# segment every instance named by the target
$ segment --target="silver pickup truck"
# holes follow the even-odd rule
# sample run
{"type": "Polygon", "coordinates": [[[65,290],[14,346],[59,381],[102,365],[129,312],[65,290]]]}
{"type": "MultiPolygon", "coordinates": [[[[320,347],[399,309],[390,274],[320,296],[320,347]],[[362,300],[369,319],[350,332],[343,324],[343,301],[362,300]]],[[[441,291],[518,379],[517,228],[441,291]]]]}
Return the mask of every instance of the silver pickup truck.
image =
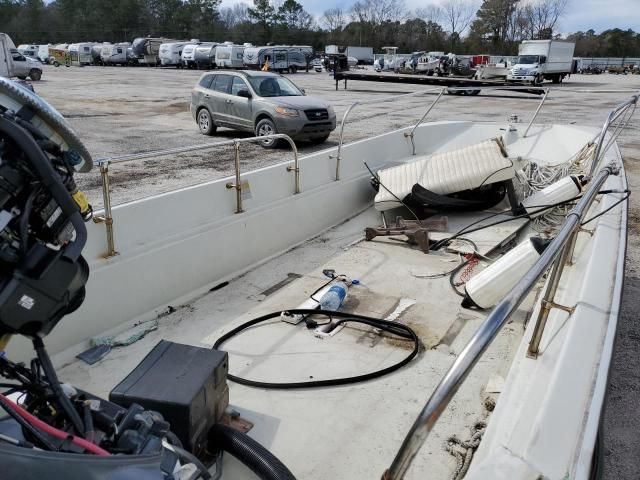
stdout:
{"type": "Polygon", "coordinates": [[[9,77],[7,78],[16,77],[20,79],[25,79],[28,77],[34,81],[40,80],[42,76],[42,64],[37,60],[22,55],[15,47],[12,41],[8,35],[0,33],[0,76],[9,77]]]}

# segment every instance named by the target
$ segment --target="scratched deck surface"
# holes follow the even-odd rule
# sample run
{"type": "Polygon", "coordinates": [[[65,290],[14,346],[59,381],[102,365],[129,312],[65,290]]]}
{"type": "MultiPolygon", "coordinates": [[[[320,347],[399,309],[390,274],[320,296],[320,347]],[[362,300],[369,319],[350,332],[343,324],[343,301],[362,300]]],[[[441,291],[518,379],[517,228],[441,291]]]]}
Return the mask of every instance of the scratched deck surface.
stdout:
{"type": "MultiPolygon", "coordinates": [[[[461,261],[457,253],[424,253],[398,239],[363,240],[363,226],[376,226],[380,218],[372,209],[318,238],[289,252],[161,319],[159,329],[134,345],[112,351],[103,361],[91,367],[76,361],[59,372],[65,380],[103,395],[127,374],[159,339],[209,346],[226,331],[247,320],[266,313],[296,307],[326,280],[321,269],[330,268],[361,280],[361,285],[351,287],[344,310],[384,318],[395,312],[398,321],[413,327],[423,344],[420,355],[409,366],[382,378],[351,386],[297,391],[268,391],[231,384],[231,404],[256,426],[250,434],[281,458],[300,479],[368,479],[378,477],[392,459],[410,425],[432,390],[486,314],[462,309],[459,298],[449,287],[448,277],[433,279],[420,278],[449,271],[461,261]]],[[[350,326],[328,339],[320,339],[304,326],[274,321],[262,327],[253,328],[224,345],[230,354],[230,372],[256,380],[277,382],[298,381],[355,375],[384,368],[409,354],[411,343],[379,334],[364,326],[350,326]]],[[[453,400],[407,478],[450,478],[456,462],[444,449],[445,439],[454,434],[464,439],[470,435],[469,428],[489,414],[485,407],[485,388],[489,382],[505,376],[522,335],[523,313],[505,328],[453,400]]],[[[495,230],[483,240],[496,246],[518,229],[517,225],[505,230],[495,230]]],[[[226,471],[241,468],[230,461],[226,471]]],[[[453,226],[463,220],[451,218],[453,226]]]]}

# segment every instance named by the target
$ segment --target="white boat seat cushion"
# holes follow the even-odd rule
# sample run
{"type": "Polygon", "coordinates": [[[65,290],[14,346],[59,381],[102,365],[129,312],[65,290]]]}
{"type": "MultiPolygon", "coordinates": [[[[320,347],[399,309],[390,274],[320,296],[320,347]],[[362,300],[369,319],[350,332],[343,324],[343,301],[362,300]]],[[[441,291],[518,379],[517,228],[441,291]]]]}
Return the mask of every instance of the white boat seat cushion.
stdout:
{"type": "Polygon", "coordinates": [[[398,207],[400,203],[394,195],[400,199],[404,199],[411,191],[414,184],[419,184],[425,188],[439,195],[446,195],[513,178],[517,167],[515,162],[508,157],[500,139],[494,138],[480,143],[451,151],[421,156],[410,162],[378,171],[380,181],[386,188],[381,186],[375,198],[375,209],[382,211],[398,207]]]}

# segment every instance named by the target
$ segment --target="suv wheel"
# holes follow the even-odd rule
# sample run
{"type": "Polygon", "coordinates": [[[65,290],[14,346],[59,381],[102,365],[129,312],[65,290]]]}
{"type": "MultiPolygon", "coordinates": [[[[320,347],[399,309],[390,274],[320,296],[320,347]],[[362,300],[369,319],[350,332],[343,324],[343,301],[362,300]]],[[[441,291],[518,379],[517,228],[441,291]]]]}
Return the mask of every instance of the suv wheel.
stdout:
{"type": "Polygon", "coordinates": [[[29,76],[33,81],[38,81],[41,79],[42,73],[40,70],[36,69],[31,69],[29,76]]]}
{"type": "Polygon", "coordinates": [[[214,124],[210,112],[206,108],[202,108],[202,109],[198,111],[197,117],[197,121],[200,132],[205,135],[213,135],[217,128],[214,124]]]}
{"type": "MultiPolygon", "coordinates": [[[[259,137],[262,136],[277,134],[278,133],[276,127],[274,123],[271,119],[265,118],[258,122],[255,128],[255,135],[259,137]]],[[[268,149],[272,149],[277,147],[281,140],[273,138],[260,142],[260,145],[268,149]]]]}

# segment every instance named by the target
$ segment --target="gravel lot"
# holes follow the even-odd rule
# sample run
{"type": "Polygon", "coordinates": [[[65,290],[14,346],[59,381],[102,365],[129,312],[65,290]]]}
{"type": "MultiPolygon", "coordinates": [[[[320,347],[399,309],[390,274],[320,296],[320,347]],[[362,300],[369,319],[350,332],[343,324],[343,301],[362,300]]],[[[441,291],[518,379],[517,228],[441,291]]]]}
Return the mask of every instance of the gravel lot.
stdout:
{"type": "MultiPolygon", "coordinates": [[[[34,84],[36,91],[56,107],[67,117],[96,159],[104,157],[225,140],[250,135],[223,129],[211,138],[200,135],[189,111],[190,92],[201,72],[180,70],[112,67],[59,68],[44,66],[43,80],[34,84]]],[[[604,479],[640,479],[640,461],[637,455],[640,445],[640,328],[636,313],[640,308],[640,235],[640,194],[631,195],[625,298],[619,326],[604,423],[604,479]]],[[[111,167],[112,202],[115,204],[232,174],[233,155],[231,149],[218,147],[207,151],[115,165],[111,167]]],[[[598,126],[602,124],[608,110],[629,95],[622,93],[588,95],[567,90],[577,88],[640,91],[640,75],[596,75],[574,75],[551,93],[538,118],[539,123],[575,123],[598,126]]],[[[539,102],[539,96],[493,91],[474,97],[445,96],[428,118],[432,120],[457,119],[500,121],[514,113],[527,122],[539,102]]],[[[420,118],[434,97],[431,92],[424,97],[395,99],[390,102],[363,105],[354,110],[345,129],[345,141],[349,142],[408,125],[420,118]]],[[[327,99],[333,104],[339,119],[352,102],[369,101],[427,88],[418,86],[365,82],[349,82],[348,90],[335,91],[334,83],[327,74],[311,72],[294,74],[291,79],[309,94],[327,99]]],[[[630,188],[635,192],[640,186],[640,112],[620,136],[619,142],[625,161],[630,188]]],[[[287,149],[268,151],[258,146],[242,145],[242,168],[248,170],[279,162],[290,155],[287,149]]],[[[78,176],[78,182],[96,207],[101,206],[101,181],[98,171],[78,176]]],[[[299,145],[301,155],[339,143],[337,130],[324,146],[299,145]]]]}

